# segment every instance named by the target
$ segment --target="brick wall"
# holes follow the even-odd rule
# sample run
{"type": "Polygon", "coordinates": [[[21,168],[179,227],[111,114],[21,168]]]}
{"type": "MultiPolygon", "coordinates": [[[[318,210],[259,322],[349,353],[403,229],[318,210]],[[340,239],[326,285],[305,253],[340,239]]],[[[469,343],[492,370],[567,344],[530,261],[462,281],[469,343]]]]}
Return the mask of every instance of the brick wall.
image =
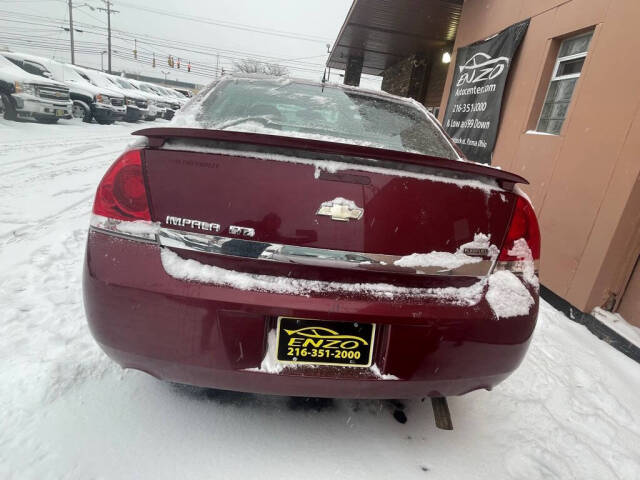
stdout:
{"type": "Polygon", "coordinates": [[[400,61],[388,68],[383,73],[383,80],[381,86],[382,90],[395,95],[404,96],[408,96],[413,70],[413,65],[415,54],[400,61]]]}

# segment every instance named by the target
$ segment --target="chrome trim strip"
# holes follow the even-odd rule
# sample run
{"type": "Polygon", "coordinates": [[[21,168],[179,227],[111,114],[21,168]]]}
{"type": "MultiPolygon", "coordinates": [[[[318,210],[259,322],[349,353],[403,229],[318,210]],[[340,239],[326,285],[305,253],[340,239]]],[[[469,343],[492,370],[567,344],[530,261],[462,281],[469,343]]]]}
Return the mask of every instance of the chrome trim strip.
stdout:
{"type": "Polygon", "coordinates": [[[161,246],[189,250],[216,255],[247,258],[291,264],[358,270],[373,272],[423,275],[484,277],[489,274],[494,262],[489,259],[472,264],[465,265],[455,269],[444,269],[440,267],[427,267],[409,268],[397,266],[393,263],[403,257],[392,255],[363,253],[279,244],[181,231],[160,227],[158,234],[158,241],[161,246]]]}
{"type": "MultiPolygon", "coordinates": [[[[510,271],[514,273],[521,273],[525,271],[529,267],[526,261],[521,260],[517,261],[497,261],[495,266],[493,270],[496,271],[505,270],[510,271]]],[[[538,276],[540,260],[533,260],[533,273],[538,276]]]]}
{"type": "Polygon", "coordinates": [[[158,224],[150,222],[140,221],[132,222],[128,221],[124,221],[106,217],[100,215],[92,214],[90,222],[90,229],[92,230],[130,240],[157,244],[157,232],[160,228],[158,224]]]}
{"type": "Polygon", "coordinates": [[[152,243],[165,247],[187,250],[214,255],[244,258],[298,265],[303,265],[384,273],[393,273],[415,275],[486,277],[492,270],[495,260],[486,258],[476,263],[464,265],[453,269],[438,267],[401,267],[393,264],[403,256],[365,253],[288,245],[184,231],[167,228],[148,222],[128,222],[92,215],[91,226],[93,230],[131,240],[152,243]]]}

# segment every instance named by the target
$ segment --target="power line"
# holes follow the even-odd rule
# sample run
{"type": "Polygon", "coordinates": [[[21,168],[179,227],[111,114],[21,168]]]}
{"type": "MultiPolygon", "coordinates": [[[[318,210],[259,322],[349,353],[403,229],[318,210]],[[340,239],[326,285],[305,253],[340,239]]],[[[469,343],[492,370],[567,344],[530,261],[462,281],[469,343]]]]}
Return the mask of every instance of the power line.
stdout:
{"type": "Polygon", "coordinates": [[[130,8],[179,19],[230,28],[257,33],[314,42],[326,42],[326,38],[314,35],[308,35],[280,30],[254,26],[239,23],[216,20],[203,17],[198,17],[170,11],[154,8],[144,7],[121,0],[120,4],[130,8]]]}
{"type": "MultiPolygon", "coordinates": [[[[146,45],[149,49],[141,47],[140,51],[146,51],[151,55],[141,56],[140,60],[148,60],[150,65],[154,52],[169,55],[167,48],[171,51],[181,51],[186,53],[185,57],[196,55],[221,58],[232,63],[248,57],[260,59],[260,61],[276,62],[286,64],[287,68],[301,72],[319,74],[324,65],[301,61],[308,58],[317,58],[325,56],[320,55],[298,58],[282,58],[235,50],[220,49],[209,45],[173,40],[141,34],[136,34],[122,30],[112,29],[111,34],[113,38],[123,41],[138,41],[141,45],[146,45]]],[[[6,19],[0,19],[0,21],[14,22],[22,24],[53,29],[61,28],[52,23],[62,20],[30,14],[21,14],[17,12],[7,12],[18,18],[6,19]]],[[[109,33],[109,25],[105,28],[101,26],[78,22],[74,22],[77,26],[82,27],[87,34],[102,36],[109,33]]],[[[210,71],[216,75],[221,68],[214,68],[207,64],[196,61],[192,58],[191,63],[196,71],[210,71]]],[[[101,44],[97,42],[89,42],[84,40],[80,42],[86,46],[100,48],[101,44]]],[[[117,58],[131,62],[135,62],[126,55],[120,54],[117,58]]],[[[130,48],[120,45],[114,46],[126,51],[130,48]]],[[[28,45],[37,48],[31,41],[28,45]]]]}
{"type": "MultiPolygon", "coordinates": [[[[116,29],[112,29],[112,34],[113,38],[119,38],[124,41],[138,39],[139,43],[144,43],[152,47],[163,47],[187,52],[188,53],[205,55],[212,57],[216,56],[218,52],[228,53],[232,58],[239,59],[249,57],[269,62],[280,62],[290,64],[296,64],[318,68],[323,68],[324,64],[299,61],[299,59],[290,59],[279,57],[269,56],[252,52],[223,49],[208,45],[163,38],[145,34],[136,34],[122,30],[116,29]],[[152,42],[142,42],[143,38],[152,40],[152,42]]],[[[85,28],[85,33],[97,35],[103,35],[103,33],[92,32],[87,28],[92,28],[100,30],[107,30],[103,27],[84,23],[76,22],[76,24],[85,28]]],[[[46,25],[41,23],[26,22],[23,20],[8,20],[6,21],[32,24],[37,25],[46,25]]],[[[30,15],[27,17],[44,18],[34,15],[30,15]]],[[[319,55],[314,57],[320,57],[325,55],[319,55]]]]}

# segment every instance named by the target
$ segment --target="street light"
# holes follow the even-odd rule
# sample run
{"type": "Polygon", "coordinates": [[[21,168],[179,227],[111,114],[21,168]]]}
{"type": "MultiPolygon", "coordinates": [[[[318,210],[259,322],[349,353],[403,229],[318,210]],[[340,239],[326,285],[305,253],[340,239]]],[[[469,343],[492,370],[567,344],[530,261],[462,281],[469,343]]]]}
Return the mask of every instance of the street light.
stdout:
{"type": "Polygon", "coordinates": [[[170,72],[168,71],[160,71],[164,76],[164,84],[166,87],[167,76],[170,72]]]}

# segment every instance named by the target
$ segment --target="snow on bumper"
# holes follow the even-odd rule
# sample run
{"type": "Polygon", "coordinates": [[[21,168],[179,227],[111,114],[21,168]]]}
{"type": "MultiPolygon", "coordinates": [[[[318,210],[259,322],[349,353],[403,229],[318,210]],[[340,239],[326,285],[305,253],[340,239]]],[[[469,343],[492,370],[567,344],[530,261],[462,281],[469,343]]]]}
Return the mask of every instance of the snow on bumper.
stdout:
{"type": "Polygon", "coordinates": [[[19,116],[49,116],[53,117],[70,118],[73,104],[71,100],[66,101],[48,100],[28,94],[13,94],[12,96],[16,103],[16,110],[19,116]]]}
{"type": "Polygon", "coordinates": [[[84,277],[85,308],[92,333],[105,352],[124,367],[139,369],[166,380],[224,389],[273,394],[328,397],[405,398],[424,396],[459,395],[480,388],[492,388],[516,369],[525,354],[535,325],[538,305],[535,290],[530,290],[535,302],[527,314],[498,320],[483,296],[473,305],[430,299],[381,298],[371,295],[341,295],[324,292],[306,292],[308,296],[268,291],[242,290],[229,286],[188,281],[169,275],[163,265],[160,247],[150,242],[133,241],[91,230],[88,238],[84,277]],[[371,368],[300,366],[267,371],[265,365],[275,364],[273,349],[268,349],[268,337],[275,327],[277,317],[282,315],[301,318],[375,323],[378,331],[371,368]]]}

